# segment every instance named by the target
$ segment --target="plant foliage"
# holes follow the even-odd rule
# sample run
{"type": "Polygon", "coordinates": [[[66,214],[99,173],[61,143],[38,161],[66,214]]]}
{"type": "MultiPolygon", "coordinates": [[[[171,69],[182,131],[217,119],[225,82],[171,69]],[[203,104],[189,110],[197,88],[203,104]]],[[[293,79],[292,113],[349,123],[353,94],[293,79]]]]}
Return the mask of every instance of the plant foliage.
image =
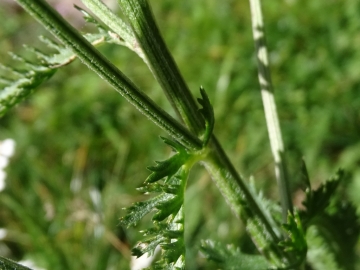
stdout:
{"type": "Polygon", "coordinates": [[[309,176],[306,167],[304,160],[302,163],[302,170],[301,168],[304,183],[306,184],[306,188],[305,192],[306,196],[302,204],[306,207],[306,211],[302,211],[302,218],[305,226],[309,226],[312,219],[316,217],[325,213],[325,209],[329,206],[332,198],[334,197],[335,191],[344,176],[344,170],[340,169],[333,178],[331,178],[321,185],[315,190],[311,188],[309,176]]]}
{"type": "MultiPolygon", "coordinates": [[[[3,65],[0,65],[2,72],[0,75],[0,97],[0,117],[4,115],[8,110],[28,97],[42,83],[50,79],[57,69],[70,63],[77,58],[76,57],[72,50],[45,37],[40,37],[40,40],[50,49],[55,50],[55,53],[45,53],[39,50],[29,46],[25,46],[25,49],[31,54],[32,58],[36,57],[35,60],[27,60],[26,58],[10,52],[12,59],[22,64],[21,70],[3,65]]],[[[123,45],[122,40],[114,33],[108,30],[103,26],[93,17],[81,8],[77,7],[78,10],[82,12],[86,21],[96,26],[98,33],[88,33],[83,36],[94,45],[99,45],[105,43],[114,43],[123,45]]]]}
{"type": "Polygon", "coordinates": [[[164,142],[170,146],[176,153],[165,161],[155,162],[158,164],[147,168],[152,172],[145,181],[145,185],[139,189],[141,192],[149,194],[160,194],[144,202],[138,202],[128,209],[128,214],[121,219],[121,223],[126,226],[134,226],[147,214],[155,210],[155,212],[152,218],[154,224],[153,228],[142,231],[145,238],[133,250],[133,255],[140,257],[147,253],[153,255],[158,245],[162,250],[161,260],[156,263],[155,269],[185,269],[184,218],[184,195],[189,171],[189,167],[192,157],[183,146],[176,142],[163,138],[164,142]]]}
{"type": "Polygon", "coordinates": [[[234,270],[238,269],[255,270],[262,270],[267,269],[270,267],[269,263],[265,260],[263,256],[257,255],[251,255],[242,253],[239,248],[232,245],[228,245],[226,246],[218,242],[215,242],[210,240],[202,241],[200,249],[201,251],[208,260],[216,262],[218,266],[225,270],[234,270]]]}

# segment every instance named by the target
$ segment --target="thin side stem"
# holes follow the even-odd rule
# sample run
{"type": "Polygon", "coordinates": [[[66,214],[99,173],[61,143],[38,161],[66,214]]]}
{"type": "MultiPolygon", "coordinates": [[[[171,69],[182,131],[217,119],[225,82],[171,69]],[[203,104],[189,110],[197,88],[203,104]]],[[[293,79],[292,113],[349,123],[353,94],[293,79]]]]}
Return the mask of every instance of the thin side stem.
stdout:
{"type": "Polygon", "coordinates": [[[149,67],[157,80],[164,90],[169,100],[180,117],[190,129],[194,131],[196,135],[200,135],[204,130],[204,123],[203,119],[199,113],[197,105],[176,64],[165,43],[156,24],[151,8],[146,0],[118,0],[118,1],[123,12],[129,20],[129,22],[150,66],[149,67]]]}
{"type": "Polygon", "coordinates": [[[284,147],[277,111],[272,83],[265,37],[264,26],[260,0],[250,0],[251,15],[252,21],[253,35],[255,43],[258,65],[258,75],[261,89],[261,93],[270,142],[272,152],[275,163],[275,172],[281,200],[283,221],[286,222],[288,213],[288,211],[292,212],[293,208],[290,193],[288,176],[284,154],[284,147]]]}
{"type": "Polygon", "coordinates": [[[92,70],[111,85],[123,96],[142,113],[173,137],[188,148],[196,150],[201,148],[201,141],[190,133],[187,129],[154,103],[151,99],[142,92],[119,70],[112,64],[55,11],[49,4],[42,0],[16,0],[20,5],[34,17],[64,44],[73,50],[77,57],[92,70]]]}

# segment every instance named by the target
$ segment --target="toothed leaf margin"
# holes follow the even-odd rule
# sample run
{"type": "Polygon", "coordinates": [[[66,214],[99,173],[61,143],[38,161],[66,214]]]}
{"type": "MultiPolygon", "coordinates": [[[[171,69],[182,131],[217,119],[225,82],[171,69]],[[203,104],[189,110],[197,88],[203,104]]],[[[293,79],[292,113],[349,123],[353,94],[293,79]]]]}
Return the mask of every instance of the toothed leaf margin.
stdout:
{"type": "Polygon", "coordinates": [[[306,168],[305,163],[303,163],[302,173],[307,187],[305,191],[306,197],[302,204],[306,207],[306,211],[300,211],[300,216],[306,229],[310,224],[312,219],[320,215],[324,214],[325,210],[330,203],[331,199],[335,192],[340,182],[344,176],[344,170],[340,169],[337,171],[336,175],[328,180],[324,183],[319,186],[316,190],[312,190],[310,184],[309,177],[306,168]]]}
{"type": "Polygon", "coordinates": [[[154,212],[152,219],[154,227],[141,232],[145,239],[138,243],[133,250],[133,255],[139,257],[145,254],[153,255],[157,247],[160,246],[162,250],[162,255],[160,260],[155,263],[154,269],[185,269],[184,219],[184,196],[189,170],[188,162],[192,159],[192,155],[181,145],[177,142],[162,138],[164,142],[174,150],[175,154],[165,161],[155,162],[158,164],[147,168],[152,172],[149,177],[145,180],[145,185],[139,189],[142,192],[149,194],[157,193],[158,195],[146,201],[136,203],[128,209],[128,214],[120,220],[121,224],[128,227],[135,225],[147,214],[154,212]]]}
{"type": "Polygon", "coordinates": [[[223,269],[228,270],[262,270],[269,269],[270,266],[264,257],[260,255],[255,255],[245,254],[241,252],[239,248],[237,248],[232,245],[228,245],[226,246],[220,243],[208,240],[202,242],[200,249],[202,253],[207,259],[216,263],[223,269]]]}
{"type": "MultiPolygon", "coordinates": [[[[44,37],[40,37],[40,40],[48,46],[46,47],[56,50],[56,52],[52,54],[46,54],[35,48],[24,45],[25,49],[36,56],[38,60],[30,61],[21,56],[11,53],[10,54],[13,59],[23,64],[25,70],[18,70],[0,64],[1,73],[0,74],[0,117],[4,115],[7,111],[22,101],[31,94],[32,94],[37,87],[44,82],[50,79],[57,69],[70,63],[76,58],[71,49],[59,44],[44,37]]],[[[94,45],[98,45],[106,42],[109,43],[115,43],[120,45],[124,45],[123,40],[115,34],[105,29],[97,20],[84,10],[78,7],[75,7],[82,12],[86,21],[96,26],[98,30],[98,33],[88,33],[83,36],[94,45]]]]}

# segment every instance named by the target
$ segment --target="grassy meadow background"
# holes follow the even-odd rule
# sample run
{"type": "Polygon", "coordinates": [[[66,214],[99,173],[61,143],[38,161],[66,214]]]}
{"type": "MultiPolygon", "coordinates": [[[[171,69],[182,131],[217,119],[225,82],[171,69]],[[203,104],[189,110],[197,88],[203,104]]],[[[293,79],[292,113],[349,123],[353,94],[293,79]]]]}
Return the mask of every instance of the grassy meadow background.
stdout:
{"type": "MultiPolygon", "coordinates": [[[[24,102],[7,113],[0,121],[0,140],[11,138],[16,141],[16,150],[7,169],[6,187],[0,194],[0,227],[7,232],[0,241],[0,255],[17,260],[29,259],[45,269],[129,269],[130,251],[140,237],[138,230],[146,227],[149,217],[135,229],[124,229],[119,224],[119,219],[124,213],[123,208],[144,197],[136,191],[149,173],[146,168],[156,160],[166,159],[171,152],[158,137],[164,133],[140,114],[117,93],[78,61],[60,70],[24,102]]],[[[349,172],[338,193],[353,202],[359,213],[360,203],[360,2],[356,0],[278,0],[263,2],[263,7],[276,101],[288,157],[294,203],[300,207],[303,196],[300,180],[300,165],[302,156],[306,161],[313,185],[317,186],[335,173],[337,168],[342,167],[349,172]]],[[[215,109],[215,133],[237,169],[247,179],[253,176],[256,185],[266,196],[278,200],[277,190],[257,77],[248,1],[223,0],[199,0],[193,1],[151,0],[158,24],[170,49],[194,95],[199,96],[199,86],[204,86],[215,109]]],[[[256,250],[245,234],[242,223],[234,217],[208,175],[200,166],[196,166],[190,177],[186,200],[186,229],[188,269],[212,269],[210,264],[197,252],[201,239],[212,239],[239,246],[248,253],[256,250]]],[[[32,18],[13,2],[0,1],[0,55],[2,64],[15,65],[6,52],[25,53],[22,44],[45,48],[36,36],[49,34],[32,18]]],[[[138,57],[125,48],[113,45],[104,45],[99,49],[142,89],[170,113],[174,114],[164,95],[146,67],[138,57]]],[[[80,31],[96,31],[82,21],[81,14],[72,8],[72,1],[51,1],[80,31]]],[[[360,258],[360,242],[356,238],[353,243],[360,258]]]]}

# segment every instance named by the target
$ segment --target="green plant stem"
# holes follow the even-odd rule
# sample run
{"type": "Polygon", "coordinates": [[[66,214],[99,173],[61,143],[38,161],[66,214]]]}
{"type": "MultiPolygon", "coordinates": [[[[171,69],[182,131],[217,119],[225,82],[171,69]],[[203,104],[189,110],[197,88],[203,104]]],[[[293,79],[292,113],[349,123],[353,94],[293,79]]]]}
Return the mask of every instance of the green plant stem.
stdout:
{"type": "Polygon", "coordinates": [[[257,56],[258,66],[258,74],[265,115],[272,153],[275,163],[275,172],[281,200],[283,221],[286,222],[288,213],[293,211],[293,208],[290,193],[288,176],[284,154],[284,147],[276,106],[270,71],[263,20],[260,0],[250,0],[251,15],[252,21],[253,34],[257,56]]]}
{"type": "MultiPolygon", "coordinates": [[[[146,0],[119,0],[120,6],[130,22],[140,45],[151,66],[151,69],[170,100],[173,106],[188,127],[195,131],[197,135],[202,134],[204,127],[203,120],[198,111],[196,103],[181,75],[158,29],[150,7],[146,0]]],[[[280,236],[275,233],[276,229],[271,226],[274,222],[270,222],[257,203],[243,179],[238,174],[215,137],[213,135],[209,145],[210,151],[203,163],[212,177],[222,194],[237,216],[244,218],[245,222],[251,223],[255,226],[249,226],[249,232],[258,246],[259,250],[265,254],[275,265],[281,266],[286,260],[286,256],[276,244],[280,241],[280,236]]]]}
{"type": "Polygon", "coordinates": [[[74,54],[85,64],[102,78],[109,83],[124,97],[141,112],[161,128],[188,148],[193,150],[201,148],[201,141],[190,133],[186,128],[179,123],[157,105],[134,85],[129,79],[103,56],[50,6],[44,0],[16,0],[20,5],[34,17],[65,45],[73,50],[74,54]]]}
{"type": "Polygon", "coordinates": [[[198,112],[198,108],[195,101],[182,76],[177,66],[164,41],[156,24],[151,8],[146,0],[118,0],[123,12],[128,19],[138,41],[150,66],[149,67],[157,80],[164,90],[168,98],[180,117],[185,123],[190,128],[194,131],[196,135],[201,135],[204,129],[204,121],[198,112]]]}
{"type": "Polygon", "coordinates": [[[283,266],[288,260],[287,255],[281,250],[277,244],[280,240],[281,236],[277,234],[278,230],[272,227],[273,222],[269,221],[267,216],[264,214],[251,193],[247,185],[239,175],[234,167],[226,155],[216,138],[213,136],[209,145],[211,148],[211,153],[204,159],[203,164],[206,168],[222,194],[237,216],[242,218],[243,221],[247,224],[246,228],[250,236],[253,240],[259,251],[267,257],[274,265],[283,266]]]}

